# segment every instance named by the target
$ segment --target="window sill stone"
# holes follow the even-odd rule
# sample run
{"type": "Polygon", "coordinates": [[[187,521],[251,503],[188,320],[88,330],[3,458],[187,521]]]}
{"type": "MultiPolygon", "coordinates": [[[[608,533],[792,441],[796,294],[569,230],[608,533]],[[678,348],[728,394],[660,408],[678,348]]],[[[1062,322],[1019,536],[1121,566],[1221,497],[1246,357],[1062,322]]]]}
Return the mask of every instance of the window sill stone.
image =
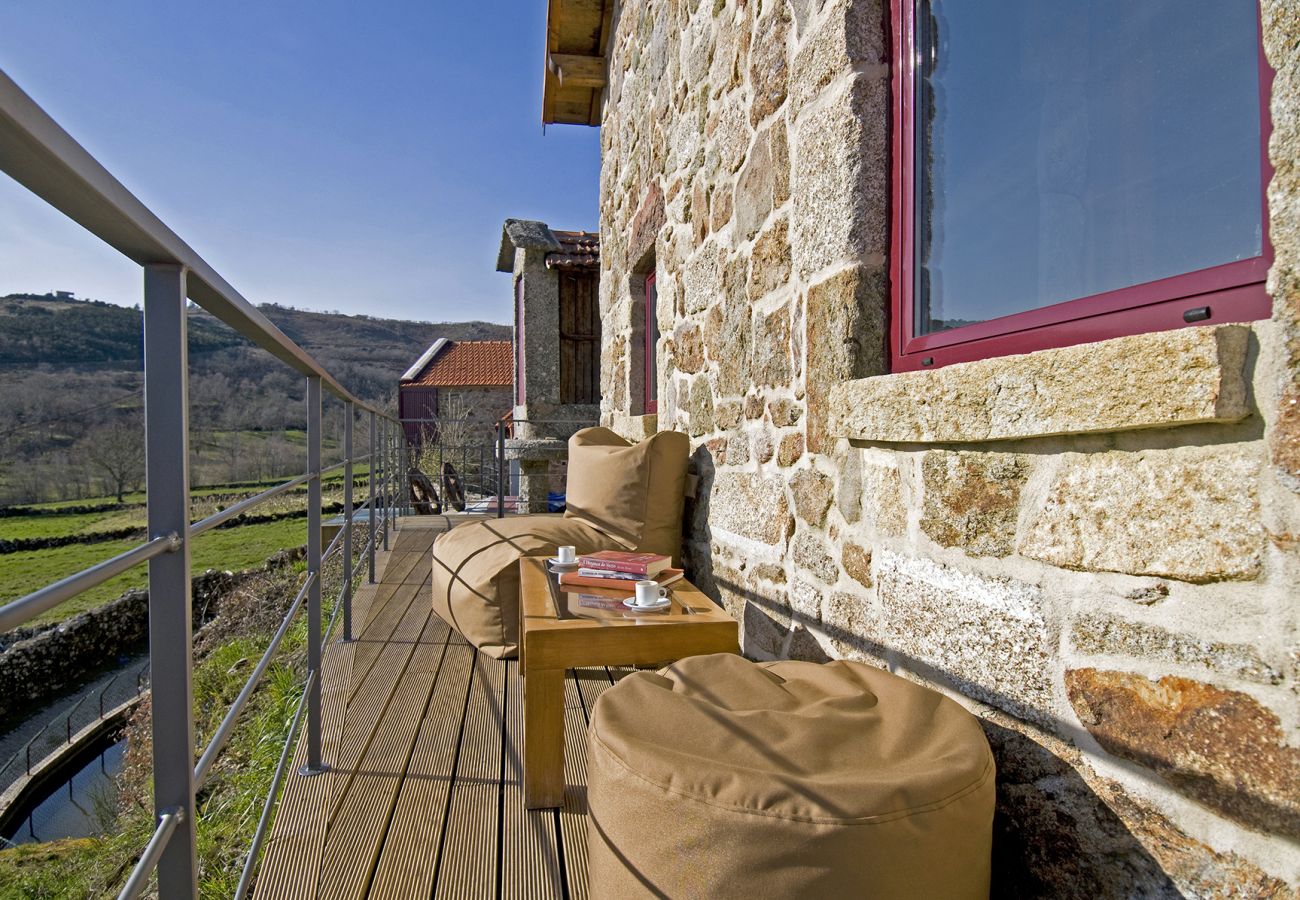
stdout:
{"type": "Polygon", "coordinates": [[[830,397],[831,433],[854,440],[893,443],[967,443],[1129,430],[1213,422],[1237,422],[1249,415],[1245,366],[1250,328],[1242,325],[1220,325],[1135,335],[1089,344],[959,364],[932,371],[911,372],[860,379],[835,386],[830,397]]]}

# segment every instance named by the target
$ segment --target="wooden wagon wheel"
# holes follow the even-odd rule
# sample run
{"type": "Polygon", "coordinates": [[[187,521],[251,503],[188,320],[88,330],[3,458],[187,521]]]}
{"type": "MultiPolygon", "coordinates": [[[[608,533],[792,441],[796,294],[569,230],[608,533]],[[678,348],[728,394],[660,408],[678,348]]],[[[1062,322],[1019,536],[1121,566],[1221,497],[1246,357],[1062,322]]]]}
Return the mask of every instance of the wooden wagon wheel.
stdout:
{"type": "Polygon", "coordinates": [[[443,466],[442,478],[443,484],[443,495],[447,503],[458,512],[463,512],[466,506],[465,495],[456,471],[450,462],[445,462],[443,466]]]}

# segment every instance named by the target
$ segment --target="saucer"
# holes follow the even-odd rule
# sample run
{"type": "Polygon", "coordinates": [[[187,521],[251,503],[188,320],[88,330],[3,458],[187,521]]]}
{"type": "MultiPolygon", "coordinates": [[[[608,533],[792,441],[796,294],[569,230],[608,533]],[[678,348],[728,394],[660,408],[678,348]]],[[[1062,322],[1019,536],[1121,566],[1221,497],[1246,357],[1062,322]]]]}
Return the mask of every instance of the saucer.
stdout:
{"type": "Polygon", "coordinates": [[[561,562],[558,557],[551,557],[546,560],[553,570],[561,570],[565,571],[578,568],[579,564],[576,560],[572,562],[561,562]]]}
{"type": "Polygon", "coordinates": [[[654,604],[644,605],[637,604],[634,597],[623,600],[623,605],[628,608],[637,611],[656,611],[664,609],[671,605],[671,598],[667,597],[662,598],[654,604]]]}

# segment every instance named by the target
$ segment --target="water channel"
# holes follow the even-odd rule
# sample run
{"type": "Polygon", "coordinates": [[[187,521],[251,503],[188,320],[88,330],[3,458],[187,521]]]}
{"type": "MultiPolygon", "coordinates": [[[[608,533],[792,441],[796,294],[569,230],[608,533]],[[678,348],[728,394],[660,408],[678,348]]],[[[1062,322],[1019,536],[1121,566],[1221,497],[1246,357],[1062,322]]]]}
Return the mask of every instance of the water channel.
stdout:
{"type": "Polygon", "coordinates": [[[9,828],[0,837],[0,843],[11,845],[99,835],[103,832],[103,820],[111,815],[115,801],[116,789],[114,780],[124,764],[128,741],[115,734],[95,742],[69,758],[44,789],[17,810],[9,828]]]}

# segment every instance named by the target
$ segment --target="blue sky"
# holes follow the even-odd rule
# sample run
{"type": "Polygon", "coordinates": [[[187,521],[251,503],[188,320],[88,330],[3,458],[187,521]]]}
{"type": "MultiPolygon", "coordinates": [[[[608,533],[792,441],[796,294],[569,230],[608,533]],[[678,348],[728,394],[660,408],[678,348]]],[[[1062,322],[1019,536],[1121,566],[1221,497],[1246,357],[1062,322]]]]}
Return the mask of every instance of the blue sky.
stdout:
{"type": "MultiPolygon", "coordinates": [[[[509,276],[494,272],[501,222],[506,217],[539,218],[558,228],[596,228],[599,161],[598,129],[573,126],[539,126],[545,9],[544,0],[503,0],[346,3],[333,0],[246,2],[44,0],[7,4],[0,34],[0,67],[251,301],[431,321],[479,318],[507,322],[511,306],[509,276]]],[[[130,306],[139,301],[140,270],[0,174],[0,294],[59,289],[130,306]]]]}

